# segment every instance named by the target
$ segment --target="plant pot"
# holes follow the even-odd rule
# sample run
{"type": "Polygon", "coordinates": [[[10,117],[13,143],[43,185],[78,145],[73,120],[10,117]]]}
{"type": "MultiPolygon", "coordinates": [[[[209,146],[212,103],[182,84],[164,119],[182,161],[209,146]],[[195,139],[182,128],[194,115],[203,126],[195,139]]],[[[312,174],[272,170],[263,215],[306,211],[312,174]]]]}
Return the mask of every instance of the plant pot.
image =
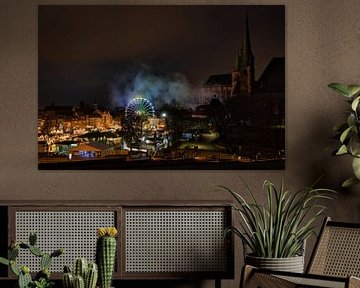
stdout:
{"type": "Polygon", "coordinates": [[[272,270],[277,271],[295,272],[299,273],[303,273],[304,271],[304,256],[298,256],[286,258],[269,258],[257,257],[249,255],[245,255],[245,263],[252,266],[259,268],[272,270]]]}

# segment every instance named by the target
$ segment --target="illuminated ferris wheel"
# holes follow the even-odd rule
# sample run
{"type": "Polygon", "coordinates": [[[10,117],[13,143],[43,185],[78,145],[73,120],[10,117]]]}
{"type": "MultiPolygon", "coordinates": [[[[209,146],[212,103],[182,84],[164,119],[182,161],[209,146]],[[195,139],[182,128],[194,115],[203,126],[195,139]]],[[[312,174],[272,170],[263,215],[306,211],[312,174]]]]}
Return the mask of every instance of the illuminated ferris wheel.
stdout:
{"type": "Polygon", "coordinates": [[[138,97],[130,101],[126,107],[125,112],[125,116],[128,121],[134,121],[138,119],[142,121],[144,121],[155,116],[155,110],[153,104],[148,100],[147,99],[138,97]]]}

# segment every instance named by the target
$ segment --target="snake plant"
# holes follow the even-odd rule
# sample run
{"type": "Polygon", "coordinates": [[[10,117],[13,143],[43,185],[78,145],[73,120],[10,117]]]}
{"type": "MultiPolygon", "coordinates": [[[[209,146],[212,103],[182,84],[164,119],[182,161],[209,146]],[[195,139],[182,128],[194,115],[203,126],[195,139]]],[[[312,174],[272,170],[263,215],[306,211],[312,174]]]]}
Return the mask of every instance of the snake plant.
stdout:
{"type": "Polygon", "coordinates": [[[260,204],[247,184],[241,179],[244,185],[245,192],[250,197],[251,201],[247,201],[242,195],[224,186],[220,186],[221,189],[227,191],[234,197],[235,201],[233,207],[240,215],[239,227],[232,226],[226,229],[225,234],[232,232],[243,240],[244,245],[248,246],[252,252],[252,256],[271,258],[284,258],[302,255],[303,245],[306,239],[310,237],[317,225],[315,220],[324,213],[326,207],[318,203],[318,200],[331,199],[334,191],[327,189],[322,189],[306,188],[294,193],[285,190],[282,182],[279,190],[274,184],[267,180],[263,184],[267,194],[267,201],[266,205],[260,204]]]}

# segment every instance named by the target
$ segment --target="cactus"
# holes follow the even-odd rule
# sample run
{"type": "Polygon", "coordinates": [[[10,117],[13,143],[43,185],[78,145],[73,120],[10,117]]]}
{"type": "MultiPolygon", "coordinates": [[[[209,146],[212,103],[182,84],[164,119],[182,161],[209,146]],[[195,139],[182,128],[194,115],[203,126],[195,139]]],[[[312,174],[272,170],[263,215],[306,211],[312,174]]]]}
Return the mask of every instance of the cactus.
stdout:
{"type": "Polygon", "coordinates": [[[116,239],[117,231],[115,227],[109,227],[105,228],[98,228],[97,233],[99,237],[97,240],[96,253],[96,259],[99,271],[99,283],[100,288],[110,288],[111,286],[112,276],[114,269],[116,254],[116,239]]]}
{"type": "Polygon", "coordinates": [[[62,278],[63,286],[65,288],[73,288],[74,286],[74,277],[72,273],[66,272],[68,273],[64,273],[62,278]]]}
{"type": "Polygon", "coordinates": [[[72,287],[77,288],[85,288],[85,285],[84,280],[82,276],[77,275],[77,276],[74,277],[73,285],[75,285],[72,287]]]}
{"type": "Polygon", "coordinates": [[[85,288],[95,288],[96,286],[97,281],[98,277],[98,267],[96,263],[89,263],[87,273],[86,271],[85,284],[85,288]]]}
{"type": "Polygon", "coordinates": [[[86,258],[77,258],[74,264],[74,271],[72,274],[69,266],[64,266],[63,281],[63,288],[78,288],[74,285],[76,280],[78,286],[84,285],[83,288],[95,288],[96,286],[98,275],[98,269],[96,263],[92,263],[87,264],[88,262],[86,258]],[[81,282],[80,277],[82,280],[81,282]]]}
{"type": "Polygon", "coordinates": [[[37,237],[35,233],[30,233],[29,240],[29,244],[23,242],[17,243],[15,241],[11,241],[11,244],[8,251],[8,259],[0,257],[0,263],[9,266],[12,271],[18,278],[18,284],[19,288],[26,288],[33,287],[40,288],[51,287],[53,283],[50,280],[50,273],[49,268],[53,257],[59,256],[63,253],[63,249],[59,249],[50,254],[42,252],[36,245],[35,247],[37,237]],[[20,249],[28,250],[29,252],[38,257],[41,257],[41,264],[40,262],[41,270],[35,275],[35,281],[32,280],[29,267],[25,266],[19,267],[16,262],[20,249]]]}
{"type": "Polygon", "coordinates": [[[71,273],[71,268],[69,266],[65,265],[63,269],[63,273],[71,273]]]}
{"type": "Polygon", "coordinates": [[[17,266],[15,261],[13,260],[12,259],[9,263],[11,269],[13,273],[17,276],[19,276],[19,275],[21,271],[19,267],[17,266]]]}
{"type": "Polygon", "coordinates": [[[36,233],[32,232],[31,232],[29,236],[29,243],[31,246],[35,246],[37,241],[37,237],[36,233]]]}
{"type": "Polygon", "coordinates": [[[86,273],[88,266],[88,262],[86,258],[78,258],[75,262],[74,270],[74,274],[77,276],[81,276],[84,280],[85,278],[86,273]]]}
{"type": "Polygon", "coordinates": [[[18,282],[18,284],[19,288],[28,288],[32,282],[32,280],[31,276],[29,272],[29,268],[27,266],[26,268],[28,269],[24,269],[23,270],[24,266],[21,271],[19,275],[18,282]]]}
{"type": "Polygon", "coordinates": [[[19,254],[19,246],[16,245],[16,246],[8,251],[8,254],[9,260],[13,260],[15,261],[19,254]]]}
{"type": "Polygon", "coordinates": [[[39,257],[43,256],[44,253],[37,247],[35,246],[30,245],[29,248],[28,248],[30,252],[34,255],[39,257]]]}
{"type": "Polygon", "coordinates": [[[41,269],[47,268],[48,269],[49,269],[51,264],[52,258],[50,254],[46,253],[44,253],[41,258],[41,264],[40,262],[41,269]]]}
{"type": "Polygon", "coordinates": [[[59,249],[55,250],[55,251],[51,253],[51,257],[57,257],[64,253],[64,250],[62,249],[59,249]]]}
{"type": "Polygon", "coordinates": [[[19,247],[23,249],[29,249],[30,245],[27,244],[22,242],[22,243],[19,244],[19,247]]]}
{"type": "Polygon", "coordinates": [[[45,279],[49,280],[51,274],[49,270],[47,269],[49,268],[45,268],[41,270],[35,275],[35,280],[41,280],[42,278],[45,279]]]}
{"type": "Polygon", "coordinates": [[[0,257],[0,263],[8,266],[10,263],[11,262],[7,259],[2,257],[0,257]]]}
{"type": "Polygon", "coordinates": [[[64,266],[64,268],[62,278],[63,287],[66,288],[73,288],[74,286],[74,277],[69,266],[64,266]]]}

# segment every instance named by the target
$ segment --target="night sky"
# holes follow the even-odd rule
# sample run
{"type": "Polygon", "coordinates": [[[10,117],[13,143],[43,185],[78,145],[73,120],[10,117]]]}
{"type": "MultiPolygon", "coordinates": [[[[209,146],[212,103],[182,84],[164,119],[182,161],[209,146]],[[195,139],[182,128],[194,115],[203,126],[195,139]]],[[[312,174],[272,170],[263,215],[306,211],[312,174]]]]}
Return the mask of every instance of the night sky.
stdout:
{"type": "Polygon", "coordinates": [[[234,65],[236,52],[243,42],[245,30],[245,15],[247,10],[249,22],[251,44],[255,60],[255,80],[259,77],[273,56],[285,56],[285,6],[141,6],[137,5],[131,6],[66,6],[40,5],[39,10],[39,107],[52,104],[61,105],[75,105],[81,101],[108,106],[125,105],[132,91],[149,91],[149,97],[161,97],[154,100],[169,98],[178,99],[185,95],[180,101],[190,101],[197,98],[198,88],[212,74],[230,73],[234,65]]]}

